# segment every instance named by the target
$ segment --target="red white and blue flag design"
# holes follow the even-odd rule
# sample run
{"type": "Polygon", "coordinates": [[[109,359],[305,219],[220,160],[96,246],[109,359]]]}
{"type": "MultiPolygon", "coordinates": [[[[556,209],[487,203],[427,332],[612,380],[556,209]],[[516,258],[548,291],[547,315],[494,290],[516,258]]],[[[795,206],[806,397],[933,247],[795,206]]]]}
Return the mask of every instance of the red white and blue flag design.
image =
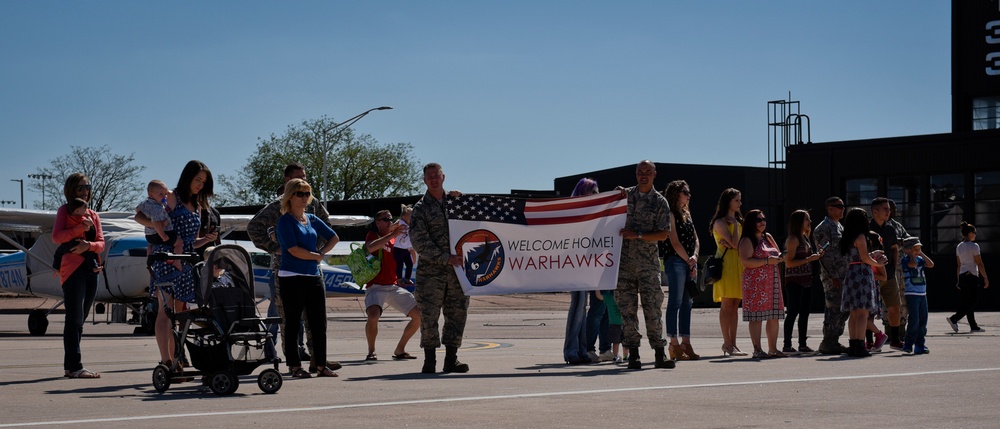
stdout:
{"type": "Polygon", "coordinates": [[[455,254],[463,256],[463,266],[455,270],[467,295],[491,295],[517,293],[615,289],[621,245],[620,230],[624,227],[628,200],[618,191],[580,197],[552,199],[526,199],[481,195],[465,195],[449,200],[448,207],[450,238],[455,254]]]}

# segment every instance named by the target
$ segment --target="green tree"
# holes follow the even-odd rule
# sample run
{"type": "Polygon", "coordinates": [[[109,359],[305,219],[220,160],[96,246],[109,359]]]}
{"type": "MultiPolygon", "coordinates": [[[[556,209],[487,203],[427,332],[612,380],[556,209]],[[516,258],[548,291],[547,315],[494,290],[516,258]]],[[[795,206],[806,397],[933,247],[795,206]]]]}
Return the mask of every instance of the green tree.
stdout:
{"type": "Polygon", "coordinates": [[[317,196],[324,201],[411,195],[417,192],[421,177],[418,162],[414,157],[412,144],[407,143],[381,144],[369,135],[356,135],[350,127],[331,131],[338,123],[325,116],[319,119],[307,120],[296,126],[290,125],[282,135],[271,134],[267,139],[259,138],[256,152],[247,159],[247,163],[236,178],[220,179],[222,200],[235,202],[239,205],[258,204],[273,200],[277,190],[283,183],[283,169],[288,163],[297,162],[305,165],[310,183],[317,196]]]}
{"type": "Polygon", "coordinates": [[[85,174],[91,180],[92,190],[91,210],[100,211],[133,211],[136,204],[145,193],[145,184],[137,179],[145,167],[134,165],[134,153],[123,155],[113,153],[110,147],[103,145],[99,147],[88,147],[70,146],[70,153],[58,157],[50,161],[48,167],[36,169],[36,175],[46,179],[29,179],[29,189],[45,193],[44,202],[34,201],[34,208],[53,211],[66,202],[63,193],[63,187],[65,180],[70,174],[78,172],[85,174]]]}

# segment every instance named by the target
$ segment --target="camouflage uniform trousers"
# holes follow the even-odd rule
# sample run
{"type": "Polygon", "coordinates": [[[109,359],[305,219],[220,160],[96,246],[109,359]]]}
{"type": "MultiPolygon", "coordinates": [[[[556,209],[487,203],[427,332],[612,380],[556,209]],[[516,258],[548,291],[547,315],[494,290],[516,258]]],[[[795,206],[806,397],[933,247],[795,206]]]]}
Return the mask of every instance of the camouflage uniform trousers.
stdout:
{"type": "Polygon", "coordinates": [[[842,291],[842,287],[835,287],[832,279],[823,276],[822,280],[825,304],[823,326],[822,330],[824,338],[838,338],[843,335],[845,326],[850,314],[849,312],[841,311],[842,291]]]}
{"type": "Polygon", "coordinates": [[[645,270],[640,270],[636,273],[626,273],[620,271],[614,298],[622,317],[623,340],[622,345],[627,348],[638,348],[641,343],[642,336],[639,332],[638,323],[638,310],[640,298],[646,326],[646,330],[650,346],[654,348],[665,347],[667,343],[663,335],[663,325],[662,312],[664,296],[660,283],[660,272],[655,268],[645,270]]]}
{"type": "Polygon", "coordinates": [[[421,334],[420,347],[425,349],[446,346],[461,347],[470,299],[464,293],[452,266],[432,266],[426,262],[418,267],[417,277],[421,280],[414,292],[414,297],[421,314],[421,334]],[[439,317],[444,313],[444,323],[443,330],[439,336],[439,317]]]}

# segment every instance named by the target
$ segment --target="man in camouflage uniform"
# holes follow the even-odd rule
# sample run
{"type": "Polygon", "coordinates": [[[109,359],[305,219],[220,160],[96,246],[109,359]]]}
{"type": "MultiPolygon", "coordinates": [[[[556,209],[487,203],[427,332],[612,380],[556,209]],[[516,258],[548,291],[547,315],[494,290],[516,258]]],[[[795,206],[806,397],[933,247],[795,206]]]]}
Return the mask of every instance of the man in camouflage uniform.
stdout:
{"type": "Polygon", "coordinates": [[[670,208],[667,199],[653,189],[653,181],[656,175],[655,165],[651,161],[645,160],[638,164],[636,170],[637,186],[625,189],[628,203],[626,225],[620,232],[623,239],[617,285],[614,296],[622,316],[623,344],[629,351],[628,369],[642,369],[638,351],[642,337],[638,329],[638,309],[640,297],[649,344],[655,351],[655,368],[674,368],[674,362],[665,358],[664,349],[667,343],[663,336],[662,310],[664,297],[660,282],[660,267],[657,242],[666,239],[669,229],[670,208]]]}
{"type": "MultiPolygon", "coordinates": [[[[281,317],[281,331],[284,331],[284,315],[277,284],[277,272],[280,265],[280,246],[277,241],[274,231],[277,221],[281,214],[281,198],[284,187],[278,189],[278,198],[270,203],[257,213],[247,224],[247,233],[255,246],[271,254],[271,276],[269,280],[269,286],[271,297],[267,317],[281,317]]],[[[301,317],[305,327],[301,331],[308,340],[303,347],[303,337],[299,337],[299,352],[301,360],[310,360],[309,372],[316,373],[316,366],[306,350],[307,347],[311,353],[312,345],[311,333],[306,317],[301,317]]],[[[291,163],[284,168],[284,183],[296,178],[305,180],[306,176],[305,166],[299,163],[291,163]]],[[[318,198],[313,198],[311,204],[306,207],[306,212],[315,215],[329,225],[329,214],[324,204],[320,202],[318,198]]],[[[339,362],[329,361],[326,367],[332,370],[339,370],[342,366],[339,362]]],[[[269,328],[276,346],[278,337],[277,326],[271,325],[269,328]]],[[[317,248],[321,248],[326,242],[321,236],[317,238],[317,248]]]]}
{"type": "Polygon", "coordinates": [[[836,196],[826,199],[825,206],[827,215],[816,227],[813,232],[814,243],[821,247],[829,244],[820,260],[820,276],[823,286],[825,305],[823,325],[823,339],[817,351],[822,354],[835,355],[846,353],[848,349],[838,341],[842,335],[850,313],[841,310],[842,292],[842,280],[846,274],[849,261],[845,256],[841,255],[839,247],[844,227],[839,223],[845,212],[845,206],[843,200],[836,196]]]}
{"type": "Polygon", "coordinates": [[[436,373],[436,349],[443,344],[447,350],[442,371],[448,373],[454,372],[463,373],[468,372],[470,366],[457,360],[457,351],[461,344],[467,317],[469,298],[464,294],[453,266],[462,266],[462,257],[452,253],[447,215],[447,199],[443,186],[445,176],[441,166],[435,162],[424,166],[424,182],[427,186],[427,192],[416,204],[411,215],[410,230],[411,244],[418,254],[417,276],[421,281],[413,294],[421,313],[421,337],[420,346],[424,349],[425,361],[421,372],[431,374],[436,373]],[[438,320],[444,313],[444,326],[440,337],[438,331],[438,320]]]}

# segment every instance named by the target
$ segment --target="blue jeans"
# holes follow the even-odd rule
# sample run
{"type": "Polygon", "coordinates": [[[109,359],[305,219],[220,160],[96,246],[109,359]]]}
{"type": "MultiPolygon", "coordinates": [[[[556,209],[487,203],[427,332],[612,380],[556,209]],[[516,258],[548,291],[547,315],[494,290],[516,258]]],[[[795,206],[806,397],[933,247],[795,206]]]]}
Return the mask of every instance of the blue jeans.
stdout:
{"type": "Polygon", "coordinates": [[[692,300],[685,291],[685,284],[690,275],[690,267],[685,261],[676,256],[669,256],[664,264],[664,271],[668,280],[668,291],[666,311],[666,331],[668,338],[678,337],[678,327],[680,337],[690,337],[690,331],[692,300]]]}
{"type": "Polygon", "coordinates": [[[587,356],[586,341],[586,323],[587,313],[586,309],[587,297],[588,292],[584,291],[575,291],[571,293],[571,300],[567,318],[566,332],[563,351],[565,361],[577,361],[587,356]]]}
{"type": "Polygon", "coordinates": [[[62,285],[65,313],[65,321],[63,334],[64,354],[64,370],[74,372],[83,368],[80,345],[84,322],[95,299],[97,287],[97,276],[87,264],[81,264],[62,285]]]}
{"type": "Polygon", "coordinates": [[[904,295],[906,300],[908,315],[907,319],[906,336],[904,346],[914,346],[922,349],[925,345],[925,337],[927,330],[928,308],[927,296],[909,295],[904,295]]]}
{"type": "Polygon", "coordinates": [[[589,291],[590,305],[587,315],[586,325],[587,341],[587,351],[598,351],[602,353],[611,349],[611,344],[609,340],[609,318],[605,302],[597,297],[598,291],[589,291]],[[595,348],[598,338],[600,339],[599,348],[595,348]]]}

